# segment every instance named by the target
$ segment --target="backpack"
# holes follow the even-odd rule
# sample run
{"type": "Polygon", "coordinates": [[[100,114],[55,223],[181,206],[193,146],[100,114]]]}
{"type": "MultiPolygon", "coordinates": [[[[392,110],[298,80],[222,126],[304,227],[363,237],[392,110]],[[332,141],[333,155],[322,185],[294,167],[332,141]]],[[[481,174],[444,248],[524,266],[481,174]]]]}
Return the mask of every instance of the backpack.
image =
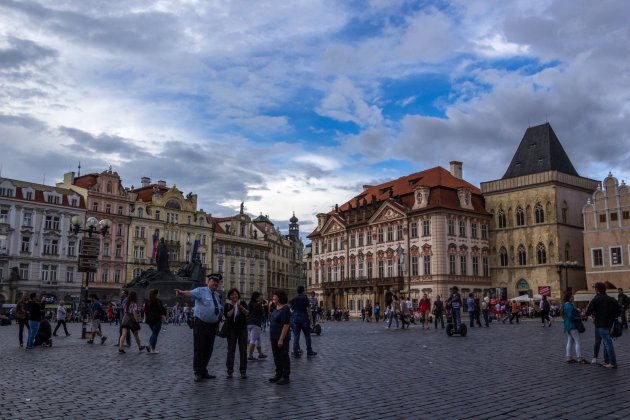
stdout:
{"type": "Polygon", "coordinates": [[[622,324],[620,323],[618,319],[615,319],[610,329],[610,336],[613,338],[617,338],[622,336],[623,330],[622,324]]]}

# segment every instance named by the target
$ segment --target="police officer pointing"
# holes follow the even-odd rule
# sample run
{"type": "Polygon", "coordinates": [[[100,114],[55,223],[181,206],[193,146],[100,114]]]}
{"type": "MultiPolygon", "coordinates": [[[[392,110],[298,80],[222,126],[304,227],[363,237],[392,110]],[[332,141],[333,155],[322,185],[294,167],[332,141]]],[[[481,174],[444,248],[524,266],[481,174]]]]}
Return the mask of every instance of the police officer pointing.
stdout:
{"type": "Polygon", "coordinates": [[[195,301],[193,312],[193,332],[194,354],[193,360],[194,378],[194,382],[200,382],[205,379],[213,379],[217,377],[208,373],[207,366],[211,357],[215,339],[220,320],[222,316],[222,307],[217,289],[222,278],[221,274],[211,274],[206,277],[208,277],[207,287],[200,287],[187,291],[175,289],[176,296],[192,297],[195,301]]]}

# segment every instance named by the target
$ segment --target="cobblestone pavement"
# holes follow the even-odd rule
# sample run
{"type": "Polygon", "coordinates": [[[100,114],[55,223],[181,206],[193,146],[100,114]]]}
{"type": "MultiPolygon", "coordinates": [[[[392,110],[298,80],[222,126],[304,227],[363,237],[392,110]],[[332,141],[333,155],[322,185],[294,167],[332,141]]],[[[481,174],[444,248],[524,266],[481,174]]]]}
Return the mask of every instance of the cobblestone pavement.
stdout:
{"type": "MultiPolygon", "coordinates": [[[[0,349],[2,380],[0,407],[0,418],[62,418],[66,419],[181,418],[341,418],[346,419],[397,418],[432,419],[461,418],[552,418],[557,419],[630,418],[630,333],[615,342],[619,368],[610,370],[592,365],[569,365],[564,362],[565,336],[559,321],[550,328],[542,328],[538,322],[528,321],[515,325],[493,323],[490,328],[472,328],[467,337],[447,337],[443,330],[423,330],[417,325],[407,331],[386,329],[384,323],[324,322],[322,336],[313,336],[313,347],[319,354],[313,358],[292,359],[291,383],[287,386],[277,386],[266,382],[274,374],[273,359],[250,362],[247,379],[227,379],[225,365],[226,341],[218,338],[210,364],[210,372],[219,375],[216,379],[194,384],[192,372],[192,332],[185,326],[170,326],[160,334],[157,355],[139,354],[135,348],[120,356],[114,345],[118,327],[103,325],[109,339],[106,345],[89,345],[80,339],[80,324],[70,324],[71,337],[55,337],[53,348],[28,350],[18,348],[17,325],[0,327],[0,349]]],[[[593,328],[589,323],[586,333],[581,335],[584,354],[591,361],[593,348],[593,328]]],[[[143,326],[141,338],[148,343],[149,330],[143,326]]],[[[271,354],[266,336],[263,349],[271,354]]]]}

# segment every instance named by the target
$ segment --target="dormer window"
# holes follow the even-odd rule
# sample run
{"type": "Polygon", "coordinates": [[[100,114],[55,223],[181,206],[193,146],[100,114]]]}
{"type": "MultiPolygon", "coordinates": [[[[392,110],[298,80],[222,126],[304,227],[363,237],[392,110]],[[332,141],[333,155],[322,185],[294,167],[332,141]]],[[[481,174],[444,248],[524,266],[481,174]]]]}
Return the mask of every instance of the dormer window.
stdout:
{"type": "Polygon", "coordinates": [[[417,202],[419,205],[422,204],[423,198],[422,199],[422,194],[423,193],[419,192],[417,194],[417,202]]]}
{"type": "Polygon", "coordinates": [[[53,193],[48,193],[46,197],[46,199],[47,203],[52,204],[60,204],[61,202],[61,198],[60,196],[53,193]]]}
{"type": "Polygon", "coordinates": [[[15,191],[13,188],[1,187],[0,188],[0,196],[7,197],[14,197],[15,193],[15,191]]]}

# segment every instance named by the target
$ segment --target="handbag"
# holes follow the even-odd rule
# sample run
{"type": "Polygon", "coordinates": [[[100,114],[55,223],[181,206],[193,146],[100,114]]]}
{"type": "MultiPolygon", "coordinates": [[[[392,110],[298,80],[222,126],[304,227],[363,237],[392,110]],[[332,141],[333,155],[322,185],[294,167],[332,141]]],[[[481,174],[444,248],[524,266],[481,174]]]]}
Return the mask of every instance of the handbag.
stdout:
{"type": "Polygon", "coordinates": [[[574,320],[573,322],[576,328],[579,333],[584,333],[585,331],[585,327],[582,321],[583,320],[574,320]]]}
{"type": "Polygon", "coordinates": [[[226,319],[223,323],[219,329],[217,333],[218,336],[222,338],[228,338],[230,335],[231,329],[229,324],[226,319]]]}
{"type": "Polygon", "coordinates": [[[623,330],[622,324],[620,323],[618,319],[615,319],[610,329],[610,336],[613,338],[617,338],[622,336],[623,330]]]}

